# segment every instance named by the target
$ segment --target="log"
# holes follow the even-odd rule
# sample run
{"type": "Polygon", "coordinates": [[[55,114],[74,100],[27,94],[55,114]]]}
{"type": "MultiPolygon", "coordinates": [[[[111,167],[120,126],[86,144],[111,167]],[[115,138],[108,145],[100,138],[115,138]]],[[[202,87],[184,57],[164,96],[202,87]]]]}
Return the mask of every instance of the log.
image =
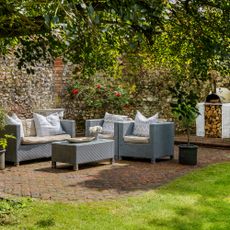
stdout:
{"type": "Polygon", "coordinates": [[[213,137],[218,138],[216,137],[221,137],[222,127],[222,106],[219,104],[215,104],[209,105],[211,104],[206,104],[205,107],[205,136],[208,137],[213,137]]]}

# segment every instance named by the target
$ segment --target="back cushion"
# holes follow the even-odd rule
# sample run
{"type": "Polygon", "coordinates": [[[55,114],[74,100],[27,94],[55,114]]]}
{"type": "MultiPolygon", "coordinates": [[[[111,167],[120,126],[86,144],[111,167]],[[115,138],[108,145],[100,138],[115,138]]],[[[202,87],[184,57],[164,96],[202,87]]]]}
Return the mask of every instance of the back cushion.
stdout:
{"type": "Polygon", "coordinates": [[[23,128],[24,132],[24,135],[25,137],[36,136],[36,132],[34,119],[25,119],[23,120],[22,121],[23,128]]]}
{"type": "Polygon", "coordinates": [[[121,121],[125,121],[129,120],[128,116],[123,115],[119,115],[111,114],[106,112],[104,118],[104,122],[102,127],[102,131],[103,133],[107,133],[114,134],[114,122],[121,121]]]}
{"type": "Polygon", "coordinates": [[[41,114],[34,113],[33,115],[36,129],[37,135],[38,136],[48,136],[61,134],[65,133],[60,123],[60,119],[58,113],[54,113],[47,116],[39,115],[41,114]]]}
{"type": "Polygon", "coordinates": [[[6,114],[5,120],[6,118],[6,124],[13,125],[20,125],[20,137],[24,137],[24,132],[22,122],[22,120],[18,118],[16,114],[14,112],[11,117],[7,115],[6,114]]]}
{"type": "Polygon", "coordinates": [[[158,113],[153,116],[149,118],[144,117],[138,110],[137,113],[135,117],[134,129],[133,134],[137,136],[149,136],[149,125],[158,121],[158,113]]]}

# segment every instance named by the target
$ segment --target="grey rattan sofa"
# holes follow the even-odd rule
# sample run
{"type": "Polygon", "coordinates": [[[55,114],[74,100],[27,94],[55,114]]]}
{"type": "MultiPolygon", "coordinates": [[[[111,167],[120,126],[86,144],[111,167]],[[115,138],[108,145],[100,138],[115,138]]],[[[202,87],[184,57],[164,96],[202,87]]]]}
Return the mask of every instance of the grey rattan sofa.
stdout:
{"type": "MultiPolygon", "coordinates": [[[[20,133],[20,125],[8,125],[4,128],[6,129],[0,133],[0,137],[1,136],[5,134],[10,134],[16,137],[16,139],[9,139],[8,144],[8,146],[6,150],[6,161],[11,162],[13,162],[15,165],[19,165],[20,162],[30,160],[42,158],[50,158],[51,156],[51,142],[42,144],[41,143],[37,144],[29,144],[27,145],[21,144],[20,133]]],[[[64,131],[72,137],[76,136],[75,135],[75,121],[71,120],[61,120],[61,124],[64,131]]]]}
{"type": "Polygon", "coordinates": [[[126,157],[145,158],[150,159],[153,164],[155,160],[163,157],[168,156],[172,159],[174,152],[174,123],[172,122],[155,123],[150,125],[150,130],[149,139],[147,143],[137,143],[139,142],[134,143],[126,142],[124,139],[125,136],[132,136],[134,126],[134,122],[123,122],[118,124],[118,133],[119,131],[118,140],[118,151],[119,159],[122,159],[122,157],[126,157]]]}

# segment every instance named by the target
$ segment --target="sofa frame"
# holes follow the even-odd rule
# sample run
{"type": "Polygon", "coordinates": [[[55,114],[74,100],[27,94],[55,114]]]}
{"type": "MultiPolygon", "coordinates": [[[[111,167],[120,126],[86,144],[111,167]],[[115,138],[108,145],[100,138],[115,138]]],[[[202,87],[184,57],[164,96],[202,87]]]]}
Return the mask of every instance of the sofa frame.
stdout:
{"type": "MultiPolygon", "coordinates": [[[[20,125],[6,125],[4,130],[0,131],[0,136],[4,136],[2,135],[7,134],[13,135],[16,139],[8,139],[8,145],[6,149],[6,153],[5,158],[7,162],[11,162],[15,164],[14,165],[18,166],[20,162],[24,161],[37,159],[42,158],[50,158],[51,156],[51,150],[52,142],[48,143],[36,144],[21,144],[20,131],[20,125]]],[[[64,131],[72,137],[75,137],[76,127],[75,121],[73,120],[61,120],[61,125],[64,131]]]]}

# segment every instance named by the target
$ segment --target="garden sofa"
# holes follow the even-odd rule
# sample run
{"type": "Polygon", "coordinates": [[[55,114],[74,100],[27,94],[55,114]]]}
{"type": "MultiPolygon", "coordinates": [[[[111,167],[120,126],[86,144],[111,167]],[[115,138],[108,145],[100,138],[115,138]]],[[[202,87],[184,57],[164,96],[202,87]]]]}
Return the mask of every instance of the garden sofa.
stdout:
{"type": "Polygon", "coordinates": [[[167,156],[171,159],[173,158],[174,150],[174,122],[162,122],[151,124],[149,126],[149,136],[137,136],[133,135],[133,133],[135,122],[117,122],[118,138],[118,143],[117,141],[119,159],[122,159],[122,157],[128,157],[143,158],[150,159],[152,163],[155,163],[156,159],[159,159],[163,157],[167,156]]]}
{"type": "Polygon", "coordinates": [[[35,136],[33,137],[29,137],[23,141],[21,137],[20,136],[20,129],[21,129],[20,125],[12,124],[14,125],[6,125],[5,130],[0,132],[0,136],[4,135],[5,134],[10,134],[16,137],[14,138],[16,139],[9,139],[8,144],[6,151],[6,161],[11,162],[18,166],[21,161],[31,160],[41,158],[50,158],[51,156],[51,146],[52,142],[64,140],[68,138],[76,136],[75,135],[75,121],[71,120],[60,120],[61,125],[66,134],[50,136],[40,137],[35,136]]]}

